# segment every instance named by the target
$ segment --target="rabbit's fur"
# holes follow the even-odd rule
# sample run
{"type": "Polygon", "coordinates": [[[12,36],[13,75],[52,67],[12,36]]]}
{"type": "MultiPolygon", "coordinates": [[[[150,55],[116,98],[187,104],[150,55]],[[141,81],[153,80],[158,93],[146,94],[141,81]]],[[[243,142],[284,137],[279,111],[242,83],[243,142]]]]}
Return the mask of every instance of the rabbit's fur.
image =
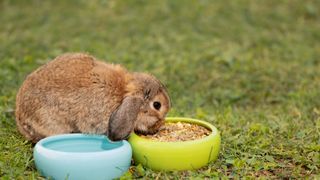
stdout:
{"type": "Polygon", "coordinates": [[[146,134],[155,133],[164,121],[165,116],[170,108],[170,99],[166,89],[161,82],[151,75],[142,73],[131,73],[119,65],[108,64],[97,60],[93,57],[89,55],[81,53],[74,54],[65,54],[60,56],[39,68],[29,75],[22,85],[17,95],[16,102],[16,121],[19,131],[29,140],[36,142],[45,137],[52,135],[66,133],[74,133],[79,132],[84,133],[105,134],[112,140],[117,140],[126,139],[133,130],[146,134]]]}

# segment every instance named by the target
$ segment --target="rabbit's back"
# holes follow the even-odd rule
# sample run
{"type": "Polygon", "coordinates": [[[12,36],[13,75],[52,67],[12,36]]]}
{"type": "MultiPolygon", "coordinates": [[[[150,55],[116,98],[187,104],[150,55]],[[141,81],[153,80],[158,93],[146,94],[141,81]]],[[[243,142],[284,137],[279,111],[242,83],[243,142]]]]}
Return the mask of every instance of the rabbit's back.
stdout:
{"type": "Polygon", "coordinates": [[[54,60],[41,67],[29,75],[21,87],[17,95],[16,106],[16,118],[18,129],[29,139],[35,142],[42,138],[50,135],[73,132],[96,133],[102,134],[107,130],[108,120],[111,114],[120,104],[126,92],[127,83],[130,76],[125,69],[119,66],[103,63],[86,54],[67,54],[58,57],[54,60]]]}

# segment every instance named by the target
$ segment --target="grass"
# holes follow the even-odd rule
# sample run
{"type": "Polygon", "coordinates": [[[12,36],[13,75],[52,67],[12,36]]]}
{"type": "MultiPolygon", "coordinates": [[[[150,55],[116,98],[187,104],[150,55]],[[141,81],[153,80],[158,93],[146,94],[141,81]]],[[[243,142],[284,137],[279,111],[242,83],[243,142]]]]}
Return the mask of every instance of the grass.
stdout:
{"type": "Polygon", "coordinates": [[[111,0],[75,1],[18,1],[0,0],[0,178],[5,179],[36,179],[40,178],[35,169],[32,154],[32,145],[23,138],[16,130],[13,113],[16,93],[27,74],[56,56],[66,52],[88,52],[101,59],[122,64],[132,71],[150,72],[167,84],[174,106],[169,116],[180,116],[200,118],[212,123],[222,132],[222,147],[218,160],[199,170],[178,172],[160,172],[134,165],[124,178],[172,179],[189,178],[267,178],[320,178],[320,32],[320,2],[316,0],[307,0],[302,2],[297,0],[240,1],[207,0],[191,1],[115,1],[111,0]]]}

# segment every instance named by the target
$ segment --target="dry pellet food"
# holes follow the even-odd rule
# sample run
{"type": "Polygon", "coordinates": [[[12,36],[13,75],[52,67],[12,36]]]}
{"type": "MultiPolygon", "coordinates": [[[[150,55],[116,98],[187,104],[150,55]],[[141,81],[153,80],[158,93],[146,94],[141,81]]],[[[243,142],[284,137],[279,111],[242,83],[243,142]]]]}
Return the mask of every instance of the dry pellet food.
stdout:
{"type": "Polygon", "coordinates": [[[142,137],[158,141],[166,142],[183,141],[194,140],[203,138],[207,136],[212,132],[206,128],[205,127],[194,124],[187,123],[181,122],[174,123],[168,122],[170,123],[165,123],[156,134],[150,135],[139,135],[142,137]]]}

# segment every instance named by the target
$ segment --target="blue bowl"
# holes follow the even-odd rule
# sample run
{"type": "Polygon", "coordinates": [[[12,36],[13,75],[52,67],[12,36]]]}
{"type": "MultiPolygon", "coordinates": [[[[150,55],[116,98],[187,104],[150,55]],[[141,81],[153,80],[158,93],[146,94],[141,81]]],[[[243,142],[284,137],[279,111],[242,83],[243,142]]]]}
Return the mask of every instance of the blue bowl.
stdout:
{"type": "Polygon", "coordinates": [[[123,141],[111,142],[106,136],[98,135],[72,134],[66,134],[62,135],[58,135],[45,138],[37,143],[34,149],[34,156],[35,164],[39,172],[45,177],[53,179],[75,179],[79,180],[84,179],[93,179],[97,180],[102,179],[111,179],[119,177],[128,170],[131,161],[132,153],[131,147],[127,141],[123,141]]]}

